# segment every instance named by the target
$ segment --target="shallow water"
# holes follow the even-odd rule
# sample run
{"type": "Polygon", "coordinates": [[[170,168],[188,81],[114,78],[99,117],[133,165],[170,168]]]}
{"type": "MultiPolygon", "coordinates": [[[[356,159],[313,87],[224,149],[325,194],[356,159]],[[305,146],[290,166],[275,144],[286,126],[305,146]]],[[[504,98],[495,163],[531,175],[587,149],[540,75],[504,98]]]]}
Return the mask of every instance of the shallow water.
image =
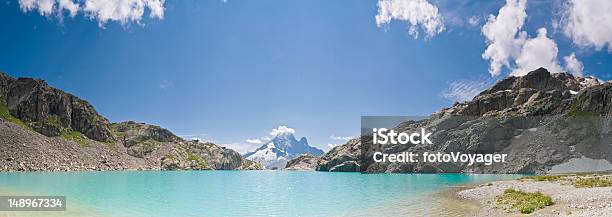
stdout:
{"type": "Polygon", "coordinates": [[[436,214],[440,209],[431,207],[432,202],[437,194],[452,187],[481,183],[491,181],[518,178],[514,175],[419,174],[376,174],[280,171],[124,171],[120,172],[73,172],[39,173],[0,173],[0,192],[4,195],[54,195],[67,196],[67,212],[28,213],[18,212],[0,212],[0,216],[60,215],[89,216],[346,216],[395,215],[400,216],[411,215],[436,214]]]}

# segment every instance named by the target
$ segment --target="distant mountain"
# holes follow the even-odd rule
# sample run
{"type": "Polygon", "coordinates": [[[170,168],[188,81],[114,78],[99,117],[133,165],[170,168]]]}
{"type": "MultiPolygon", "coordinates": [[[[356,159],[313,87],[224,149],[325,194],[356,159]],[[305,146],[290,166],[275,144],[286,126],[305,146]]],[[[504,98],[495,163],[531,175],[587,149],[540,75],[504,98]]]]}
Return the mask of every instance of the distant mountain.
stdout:
{"type": "Polygon", "coordinates": [[[319,156],[323,154],[323,150],[313,147],[309,145],[307,140],[304,136],[298,141],[292,133],[281,133],[255,150],[244,155],[246,159],[261,163],[268,168],[284,168],[287,161],[295,158],[303,154],[309,154],[319,156]]]}

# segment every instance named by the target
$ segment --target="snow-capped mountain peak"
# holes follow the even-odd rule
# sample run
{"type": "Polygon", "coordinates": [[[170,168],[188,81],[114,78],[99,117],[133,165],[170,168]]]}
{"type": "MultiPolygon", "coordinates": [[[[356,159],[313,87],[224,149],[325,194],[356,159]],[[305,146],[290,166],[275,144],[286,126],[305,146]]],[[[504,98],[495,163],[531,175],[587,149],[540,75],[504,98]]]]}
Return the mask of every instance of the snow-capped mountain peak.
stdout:
{"type": "Polygon", "coordinates": [[[278,168],[283,168],[287,161],[292,159],[302,154],[306,154],[306,153],[318,156],[323,154],[322,150],[309,145],[307,140],[304,136],[298,141],[292,133],[278,133],[275,137],[252,152],[247,153],[244,155],[247,159],[259,162],[269,168],[277,167],[278,168]]]}

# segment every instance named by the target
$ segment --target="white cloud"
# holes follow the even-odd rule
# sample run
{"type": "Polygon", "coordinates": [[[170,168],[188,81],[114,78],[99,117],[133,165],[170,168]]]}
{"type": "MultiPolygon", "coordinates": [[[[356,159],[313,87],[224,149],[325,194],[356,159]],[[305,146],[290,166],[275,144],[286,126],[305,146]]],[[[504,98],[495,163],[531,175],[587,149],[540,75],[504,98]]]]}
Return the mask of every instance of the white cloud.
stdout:
{"type": "Polygon", "coordinates": [[[196,140],[210,142],[214,143],[215,142],[211,139],[205,139],[203,138],[208,136],[208,134],[204,133],[195,133],[191,134],[186,134],[176,135],[186,140],[193,140],[198,139],[196,140]]]}
{"type": "Polygon", "coordinates": [[[476,16],[472,16],[468,18],[468,23],[469,25],[474,27],[479,25],[480,23],[480,18],[476,16]]]}
{"type": "Polygon", "coordinates": [[[388,24],[393,20],[405,21],[409,26],[409,34],[417,38],[419,34],[419,26],[424,31],[426,38],[430,38],[443,31],[445,27],[443,21],[442,16],[440,15],[436,6],[431,4],[426,0],[378,0],[378,13],[375,18],[377,26],[382,26],[388,24]]]}
{"type": "Polygon", "coordinates": [[[569,1],[564,8],[565,10],[561,22],[565,35],[572,39],[575,44],[584,47],[593,47],[599,50],[607,47],[608,51],[612,53],[612,1],[606,0],[569,0],[569,1]]]}
{"type": "Polygon", "coordinates": [[[247,139],[246,142],[252,144],[262,144],[271,140],[271,138],[267,136],[265,136],[263,137],[247,139]]]}
{"type": "Polygon", "coordinates": [[[536,37],[527,39],[522,47],[521,51],[515,61],[517,67],[512,71],[512,75],[517,76],[522,76],[540,67],[543,67],[554,73],[560,73],[562,70],[557,61],[558,48],[556,42],[547,37],[547,30],[544,28],[540,28],[536,37]]]}
{"type": "Polygon", "coordinates": [[[460,80],[451,82],[449,86],[446,90],[442,92],[442,96],[446,99],[455,102],[463,102],[471,100],[477,95],[495,83],[496,80],[491,77],[478,80],[460,80]]]}
{"type": "Polygon", "coordinates": [[[71,17],[77,16],[76,15],[77,13],[80,8],[78,4],[75,3],[71,0],[59,0],[58,3],[59,8],[68,11],[71,17]]]}
{"type": "Polygon", "coordinates": [[[102,27],[107,21],[115,21],[124,24],[131,22],[139,23],[143,16],[145,9],[149,9],[151,18],[156,18],[163,19],[164,13],[164,0],[86,0],[83,9],[87,16],[95,18],[102,27]]]}
{"type": "Polygon", "coordinates": [[[254,139],[247,139],[246,142],[252,144],[261,144],[264,142],[261,140],[256,138],[254,139]]]}
{"type": "Polygon", "coordinates": [[[295,133],[295,130],[286,126],[282,125],[276,128],[277,129],[272,129],[272,131],[270,133],[271,136],[276,136],[280,134],[288,133],[293,134],[295,133]]]}
{"type": "Polygon", "coordinates": [[[573,74],[573,75],[581,77],[583,76],[583,71],[584,67],[581,61],[580,61],[576,58],[575,53],[570,54],[572,55],[566,56],[564,57],[565,65],[566,70],[573,74]]]}
{"type": "Polygon", "coordinates": [[[353,139],[353,137],[348,136],[344,136],[346,137],[332,135],[332,136],[329,137],[333,140],[340,140],[347,141],[351,139],[353,139]]]}
{"type": "Polygon", "coordinates": [[[339,145],[340,144],[333,144],[329,143],[331,144],[326,145],[331,149],[339,145]]]}
{"type": "MultiPolygon", "coordinates": [[[[521,76],[540,67],[544,67],[555,74],[564,70],[560,65],[558,61],[558,50],[557,43],[552,39],[547,36],[547,28],[538,28],[536,37],[529,38],[526,31],[522,31],[525,20],[527,16],[526,11],[526,0],[507,0],[505,5],[500,9],[498,15],[490,15],[486,23],[482,28],[482,32],[486,39],[488,45],[482,56],[482,57],[490,62],[489,71],[492,76],[500,75],[503,68],[511,69],[511,74],[515,76],[521,76]]],[[[576,74],[581,74],[582,69],[579,69],[578,65],[579,61],[575,58],[566,60],[574,61],[569,64],[566,64],[567,70],[571,71],[576,74]]],[[[450,97],[462,98],[464,97],[454,96],[462,93],[458,92],[453,95],[451,91],[450,97]]]]}
{"type": "Polygon", "coordinates": [[[238,152],[238,153],[243,154],[244,154],[257,148],[258,148],[258,145],[251,144],[233,143],[228,143],[226,144],[217,144],[220,146],[228,148],[238,152]]]}
{"type": "Polygon", "coordinates": [[[192,137],[186,140],[192,141],[207,142],[211,142],[211,143],[214,141],[207,141],[199,137],[192,137]]]}
{"type": "Polygon", "coordinates": [[[45,16],[49,16],[55,13],[61,16],[64,12],[64,10],[67,11],[70,16],[75,16],[80,8],[79,5],[71,0],[19,0],[19,4],[21,9],[25,12],[33,11],[37,10],[40,15],[45,16]]]}
{"type": "Polygon", "coordinates": [[[60,18],[66,10],[73,18],[80,10],[87,16],[98,21],[100,28],[109,21],[119,22],[123,24],[134,22],[139,24],[147,9],[151,18],[163,19],[165,10],[164,6],[165,0],[19,0],[20,7],[24,12],[37,11],[40,15],[47,16],[58,15],[60,18]]]}
{"type": "Polygon", "coordinates": [[[490,61],[489,71],[492,76],[496,76],[500,74],[501,70],[504,66],[510,68],[510,60],[518,55],[524,42],[526,36],[525,32],[519,32],[522,27],[527,16],[525,11],[526,7],[526,0],[507,0],[505,5],[500,9],[498,15],[490,15],[485,25],[483,26],[482,31],[487,41],[488,46],[482,55],[482,58],[490,61]]]}

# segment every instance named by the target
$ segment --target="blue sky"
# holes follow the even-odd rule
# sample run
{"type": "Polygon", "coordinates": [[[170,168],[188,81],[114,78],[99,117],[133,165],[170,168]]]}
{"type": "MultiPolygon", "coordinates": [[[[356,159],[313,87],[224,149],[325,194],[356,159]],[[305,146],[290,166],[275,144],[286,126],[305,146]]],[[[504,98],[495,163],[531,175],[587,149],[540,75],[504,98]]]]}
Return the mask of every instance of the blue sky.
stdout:
{"type": "MultiPolygon", "coordinates": [[[[126,18],[121,13],[109,17],[92,6],[84,10],[87,0],[78,0],[81,10],[58,10],[59,4],[50,11],[41,9],[41,5],[26,5],[17,1],[6,1],[0,8],[0,70],[16,77],[34,77],[46,80],[52,85],[90,101],[100,113],[113,121],[135,120],[160,125],[186,137],[198,137],[244,151],[255,146],[245,140],[265,137],[273,129],[283,124],[295,129],[297,136],[306,136],[312,144],[326,150],[329,144],[345,143],[339,137],[355,136],[359,133],[360,115],[426,115],[485,88],[492,82],[530,66],[534,54],[539,58],[538,48],[546,48],[552,40],[558,50],[554,59],[561,70],[576,69],[566,64],[564,57],[572,55],[583,67],[581,74],[596,76],[603,80],[610,80],[610,37],[589,28],[579,28],[583,23],[569,25],[572,17],[582,16],[579,5],[564,1],[527,1],[524,11],[526,15],[515,36],[509,39],[496,32],[487,33],[483,30],[489,15],[498,16],[501,7],[522,11],[520,7],[511,8],[506,1],[481,1],[463,2],[414,0],[416,6],[436,7],[438,13],[433,16],[409,11],[401,4],[389,4],[393,12],[385,16],[380,2],[343,0],[333,1],[316,0],[302,1],[265,0],[259,1],[173,0],[161,1],[163,9],[144,7],[146,13],[126,18]],[[496,72],[491,72],[492,58],[484,58],[483,53],[489,46],[500,53],[510,49],[509,65],[496,72]],[[518,47],[506,48],[497,46],[504,40],[521,41],[518,47]],[[409,31],[411,24],[407,17],[414,17],[417,36],[409,31]],[[540,28],[546,28],[546,35],[537,36],[540,28]],[[520,32],[527,34],[521,40],[520,32]],[[438,26],[425,25],[439,22],[438,26]]],[[[507,25],[499,15],[499,22],[488,25],[507,25]]],[[[161,0],[140,0],[146,3],[161,0]]],[[[611,28],[608,23],[599,28],[611,28]]]]}

